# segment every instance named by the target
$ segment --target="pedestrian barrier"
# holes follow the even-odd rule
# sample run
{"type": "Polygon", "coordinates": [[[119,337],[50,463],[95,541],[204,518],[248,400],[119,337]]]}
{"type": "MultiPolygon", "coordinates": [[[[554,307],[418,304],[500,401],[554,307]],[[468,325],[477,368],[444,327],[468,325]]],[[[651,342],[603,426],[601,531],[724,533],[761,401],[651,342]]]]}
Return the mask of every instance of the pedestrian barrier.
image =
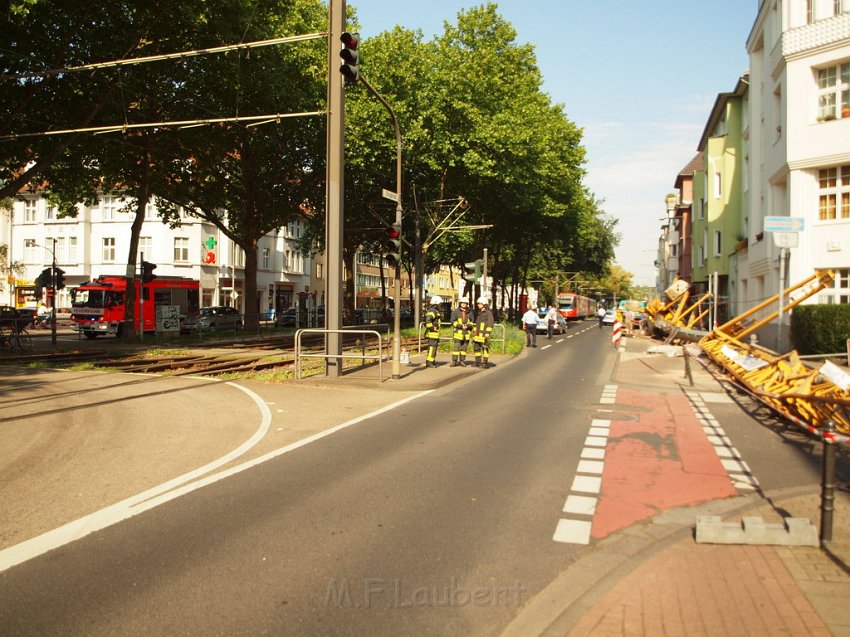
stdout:
{"type": "MultiPolygon", "coordinates": [[[[296,331],[295,338],[295,371],[296,379],[301,380],[302,376],[301,369],[302,359],[311,358],[321,358],[327,360],[332,358],[341,360],[348,359],[360,359],[365,363],[365,359],[373,359],[378,361],[380,383],[383,382],[382,367],[385,342],[378,330],[344,329],[304,328],[296,331]],[[362,334],[365,338],[361,341],[362,351],[358,354],[348,354],[344,352],[340,354],[331,354],[326,352],[318,353],[304,353],[301,348],[301,336],[308,333],[335,334],[362,334]],[[377,336],[377,353],[371,354],[366,351],[367,336],[371,335],[377,336]]],[[[385,344],[390,344],[388,337],[385,344]]]]}
{"type": "Polygon", "coordinates": [[[612,347],[618,347],[621,341],[622,335],[622,326],[618,319],[613,323],[612,334],[612,347]]]}
{"type": "MultiPolygon", "coordinates": [[[[818,368],[809,367],[794,350],[782,355],[745,340],[763,326],[777,318],[778,310],[767,314],[761,319],[756,317],[777,305],[780,295],[775,295],[746,312],[718,327],[700,340],[699,345],[712,361],[725,370],[738,384],[773,410],[815,435],[845,444],[850,444],[850,374],[828,361],[818,368]],[[835,432],[827,431],[829,422],[834,423],[835,432]]],[[[833,271],[821,271],[783,292],[783,312],[787,312],[811,296],[832,285],[833,271]]]]}

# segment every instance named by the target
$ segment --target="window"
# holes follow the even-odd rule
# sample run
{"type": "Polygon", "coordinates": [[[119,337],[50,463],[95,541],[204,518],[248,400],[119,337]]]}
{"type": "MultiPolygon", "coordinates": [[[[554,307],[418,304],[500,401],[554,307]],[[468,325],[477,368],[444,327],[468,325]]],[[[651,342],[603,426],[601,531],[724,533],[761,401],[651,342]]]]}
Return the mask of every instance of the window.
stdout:
{"type": "Polygon", "coordinates": [[[844,63],[817,70],[818,98],[818,121],[827,121],[842,117],[850,117],[850,62],[844,63]]]}
{"type": "Polygon", "coordinates": [[[152,202],[148,202],[145,207],[145,216],[144,214],[145,219],[155,219],[157,215],[157,210],[152,202]]]}
{"type": "Polygon", "coordinates": [[[722,232],[718,230],[714,230],[714,256],[722,256],[722,232]]]}
{"type": "Polygon", "coordinates": [[[175,262],[189,262],[189,251],[188,238],[184,237],[174,237],[174,245],[173,258],[175,262]]]}
{"type": "Polygon", "coordinates": [[[37,199],[31,198],[32,199],[25,199],[24,220],[25,223],[33,223],[37,222],[37,199]]]}
{"type": "Polygon", "coordinates": [[[323,264],[321,263],[316,263],[316,278],[318,279],[322,279],[323,277],[323,264]]]}
{"type": "Polygon", "coordinates": [[[47,202],[46,207],[45,221],[56,221],[58,218],[58,209],[54,206],[47,202]]]}
{"type": "Polygon", "coordinates": [[[261,257],[261,268],[266,270],[270,269],[270,248],[262,248],[261,257]]]}
{"type": "Polygon", "coordinates": [[[717,200],[722,197],[722,174],[718,171],[714,173],[714,196],[717,200]]]}
{"type": "Polygon", "coordinates": [[[703,220],[701,219],[705,219],[705,200],[701,198],[698,202],[698,219],[703,220]]]}
{"type": "Polygon", "coordinates": [[[832,286],[819,294],[818,299],[818,303],[829,304],[845,304],[850,303],[850,268],[839,268],[834,271],[835,275],[832,286]]]}
{"type": "Polygon", "coordinates": [[[24,239],[24,261],[27,263],[36,263],[37,256],[37,245],[34,239],[24,239]]]}
{"type": "Polygon", "coordinates": [[[113,197],[108,195],[102,197],[101,206],[101,215],[103,221],[111,221],[115,220],[116,205],[113,197]]]}
{"type": "Polygon", "coordinates": [[[78,260],[77,251],[77,237],[68,237],[67,254],[65,263],[72,264],[76,264],[78,260]]]}
{"type": "Polygon", "coordinates": [[[153,254],[152,247],[152,238],[148,236],[139,236],[137,261],[145,260],[148,261],[152,261],[153,254]]]}
{"type": "Polygon", "coordinates": [[[678,256],[678,244],[676,243],[672,243],[670,244],[669,245],[669,255],[674,258],[678,256]]]}
{"type": "Polygon", "coordinates": [[[806,0],[806,20],[807,24],[812,24],[814,21],[814,0],[806,0]]]}
{"type": "Polygon", "coordinates": [[[102,260],[104,263],[115,262],[115,238],[111,237],[106,237],[102,239],[102,260]]]}
{"type": "Polygon", "coordinates": [[[818,219],[822,221],[828,221],[844,219],[850,219],[850,164],[842,166],[822,169],[818,170],[819,190],[818,219]]]}

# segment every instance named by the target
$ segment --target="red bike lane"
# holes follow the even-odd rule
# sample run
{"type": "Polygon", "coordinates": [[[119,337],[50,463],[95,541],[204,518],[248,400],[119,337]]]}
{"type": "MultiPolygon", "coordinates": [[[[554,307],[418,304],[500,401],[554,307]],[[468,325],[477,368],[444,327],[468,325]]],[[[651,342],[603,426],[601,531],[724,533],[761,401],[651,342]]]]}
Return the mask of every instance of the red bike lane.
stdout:
{"type": "Polygon", "coordinates": [[[666,510],[733,496],[737,493],[727,472],[703,430],[687,397],[683,393],[642,391],[618,387],[616,404],[636,408],[628,411],[640,414],[636,420],[611,419],[600,492],[591,532],[592,537],[599,539],[666,510]]]}

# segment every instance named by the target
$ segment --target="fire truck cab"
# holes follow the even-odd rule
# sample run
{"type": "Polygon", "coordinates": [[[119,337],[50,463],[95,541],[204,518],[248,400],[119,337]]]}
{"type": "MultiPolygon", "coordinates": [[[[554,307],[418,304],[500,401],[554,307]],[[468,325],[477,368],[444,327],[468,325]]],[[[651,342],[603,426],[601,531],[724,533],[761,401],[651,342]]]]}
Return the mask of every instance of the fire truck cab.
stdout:
{"type": "MultiPolygon", "coordinates": [[[[71,290],[72,301],[71,318],[75,325],[74,329],[92,339],[101,334],[112,334],[121,337],[126,319],[125,295],[129,279],[123,276],[101,276],[71,290]]],[[[141,323],[145,332],[156,330],[156,308],[166,306],[178,306],[181,319],[199,314],[200,286],[199,281],[184,277],[157,276],[154,280],[141,285],[141,279],[135,279],[136,293],[134,318],[137,331],[141,323]]]]}

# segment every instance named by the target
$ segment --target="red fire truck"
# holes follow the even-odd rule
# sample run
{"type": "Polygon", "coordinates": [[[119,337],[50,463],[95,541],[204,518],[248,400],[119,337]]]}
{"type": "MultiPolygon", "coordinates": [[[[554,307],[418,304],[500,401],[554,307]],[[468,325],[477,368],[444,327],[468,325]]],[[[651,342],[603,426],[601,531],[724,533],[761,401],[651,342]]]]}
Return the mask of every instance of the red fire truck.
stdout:
{"type": "MultiPolygon", "coordinates": [[[[121,337],[126,316],[124,299],[128,281],[127,277],[103,275],[71,290],[72,302],[71,317],[76,329],[89,338],[94,338],[101,334],[114,334],[121,337]]],[[[140,296],[140,279],[135,279],[136,295],[134,314],[137,330],[142,316],[145,331],[153,331],[156,327],[156,308],[166,306],[177,306],[181,318],[197,315],[199,310],[200,282],[186,277],[158,276],[154,280],[145,283],[140,296]]]]}

